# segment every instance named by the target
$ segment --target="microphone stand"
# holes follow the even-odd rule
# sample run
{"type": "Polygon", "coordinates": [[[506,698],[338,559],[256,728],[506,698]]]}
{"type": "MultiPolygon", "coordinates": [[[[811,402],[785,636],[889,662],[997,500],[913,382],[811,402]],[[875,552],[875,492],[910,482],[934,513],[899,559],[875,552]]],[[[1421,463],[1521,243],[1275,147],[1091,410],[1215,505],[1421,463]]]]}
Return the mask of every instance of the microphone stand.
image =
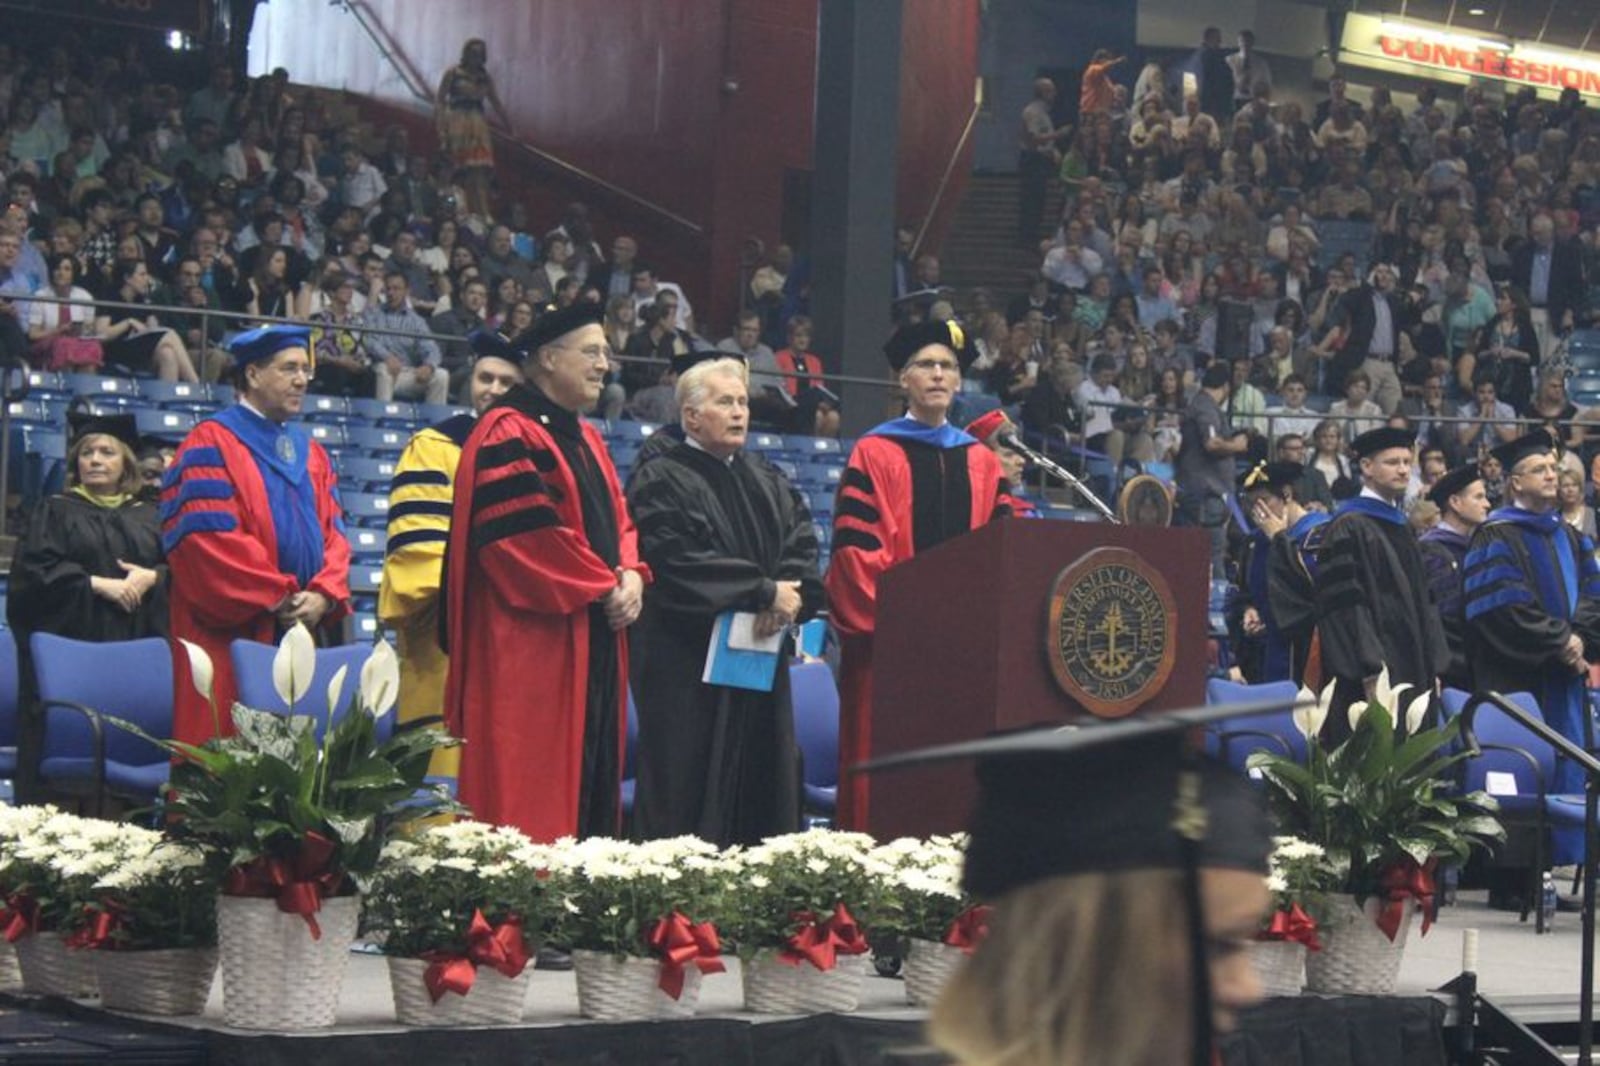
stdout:
{"type": "Polygon", "coordinates": [[[1067,485],[1085,500],[1107,521],[1114,524],[1120,524],[1120,520],[1115,513],[1078,478],[1053,460],[1026,445],[1013,433],[1006,433],[998,439],[1001,444],[1019,452],[1032,462],[1067,485]]]}

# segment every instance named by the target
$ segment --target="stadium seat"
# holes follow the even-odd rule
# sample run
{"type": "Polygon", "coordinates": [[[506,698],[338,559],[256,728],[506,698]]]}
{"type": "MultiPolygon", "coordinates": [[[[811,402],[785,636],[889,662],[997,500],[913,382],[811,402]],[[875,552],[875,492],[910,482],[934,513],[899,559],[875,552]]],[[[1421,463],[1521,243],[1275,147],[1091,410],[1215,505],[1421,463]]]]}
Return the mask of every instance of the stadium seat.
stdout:
{"type": "Polygon", "coordinates": [[[140,394],[144,400],[166,410],[185,411],[196,414],[205,413],[215,410],[219,405],[210,386],[203,383],[171,382],[150,379],[138,381],[140,394]]]}
{"type": "Polygon", "coordinates": [[[20,709],[19,666],[14,632],[8,627],[0,626],[0,780],[13,781],[17,772],[17,734],[20,709]]]}
{"type": "Polygon", "coordinates": [[[372,613],[354,613],[351,617],[353,636],[355,643],[371,643],[376,641],[381,634],[382,628],[377,615],[372,613]]]}
{"type": "Polygon", "coordinates": [[[377,596],[381,586],[382,568],[381,561],[377,564],[357,565],[353,563],[349,571],[349,587],[353,596],[377,596]]]}
{"type": "Polygon", "coordinates": [[[786,444],[784,439],[781,435],[773,433],[750,433],[747,437],[746,446],[749,450],[766,454],[770,459],[775,454],[782,454],[786,452],[786,444]]]}
{"type": "Polygon", "coordinates": [[[358,526],[347,526],[346,534],[351,548],[353,559],[375,560],[381,564],[385,551],[387,537],[384,529],[358,526]]]}
{"type": "Polygon", "coordinates": [[[371,398],[356,398],[348,401],[351,412],[370,425],[394,428],[408,428],[414,425],[418,418],[415,405],[409,402],[381,401],[371,398]]]}
{"type": "Polygon", "coordinates": [[[30,650],[45,727],[39,774],[46,784],[63,792],[93,795],[98,812],[104,813],[107,797],[114,796],[141,804],[153,802],[167,779],[170,765],[166,752],[107,720],[112,717],[130,722],[158,739],[172,736],[174,680],[169,642],[156,637],[124,642],[85,642],[38,632],[31,637],[30,650]]]}
{"type": "Polygon", "coordinates": [[[140,383],[132,378],[90,374],[69,374],[64,376],[66,387],[76,396],[119,396],[131,398],[141,398],[140,383]]]}
{"type": "Polygon", "coordinates": [[[30,425],[44,427],[54,427],[61,424],[60,416],[56,415],[46,403],[32,399],[11,402],[8,406],[10,417],[13,425],[30,425]]]}
{"type": "Polygon", "coordinates": [[[343,423],[355,421],[357,417],[351,412],[349,400],[344,397],[315,394],[309,394],[303,399],[302,410],[302,418],[308,421],[323,423],[343,423]]]}
{"type": "MultiPolygon", "coordinates": [[[[1262,749],[1304,761],[1307,740],[1293,722],[1291,708],[1282,711],[1239,720],[1215,723],[1210,729],[1221,758],[1236,769],[1242,770],[1248,756],[1262,749]]],[[[1211,705],[1252,702],[1269,699],[1281,699],[1291,705],[1298,695],[1298,686],[1292,681],[1272,682],[1254,685],[1237,683],[1214,677],[1206,683],[1206,704],[1211,705]]]]}
{"type": "Polygon", "coordinates": [[[376,458],[358,455],[350,455],[341,458],[337,471],[341,482],[352,486],[363,485],[366,492],[387,492],[396,466],[394,459],[376,458]]]}
{"type": "Polygon", "coordinates": [[[620,786],[621,808],[625,817],[631,817],[635,807],[637,776],[638,713],[632,692],[630,687],[627,692],[624,761],[620,786]]]}
{"type": "Polygon", "coordinates": [[[804,435],[787,435],[785,449],[798,457],[813,454],[837,454],[841,452],[841,445],[837,439],[804,435]]]}
{"type": "Polygon", "coordinates": [[[459,415],[472,413],[470,407],[458,405],[421,403],[417,405],[416,418],[421,425],[434,425],[459,415]]]}
{"type": "Polygon", "coordinates": [[[827,665],[821,662],[802,662],[789,667],[796,740],[802,752],[805,814],[830,821],[836,809],[838,777],[839,705],[836,683],[827,665]]]}
{"type": "Polygon", "coordinates": [[[383,529],[387,524],[389,500],[387,494],[347,492],[341,494],[347,517],[353,523],[375,529],[383,529]]]}
{"type": "Polygon", "coordinates": [[[403,451],[411,436],[411,430],[388,427],[376,427],[352,425],[347,428],[346,436],[349,443],[370,455],[390,455],[397,456],[403,451]]]}
{"type": "Polygon", "coordinates": [[[140,437],[147,437],[171,443],[179,443],[194,427],[196,420],[194,413],[177,410],[156,410],[142,409],[135,412],[137,431],[140,437]]]}
{"type": "Polygon", "coordinates": [[[658,424],[646,422],[640,422],[623,419],[610,424],[606,432],[608,440],[635,440],[641,443],[660,428],[658,424]]]}
{"type": "MultiPolygon", "coordinates": [[[[327,688],[336,672],[342,667],[347,668],[342,694],[332,716],[335,723],[351,710],[358,687],[360,673],[374,647],[368,643],[357,643],[317,649],[315,671],[307,692],[291,707],[285,706],[273,683],[273,661],[278,649],[272,645],[237,639],[231,646],[231,657],[237,683],[239,702],[252,709],[278,714],[290,714],[312,717],[319,740],[323,737],[329,716],[327,688]]],[[[378,737],[386,739],[393,731],[393,715],[388,713],[392,706],[382,709],[377,724],[378,737]]]]}

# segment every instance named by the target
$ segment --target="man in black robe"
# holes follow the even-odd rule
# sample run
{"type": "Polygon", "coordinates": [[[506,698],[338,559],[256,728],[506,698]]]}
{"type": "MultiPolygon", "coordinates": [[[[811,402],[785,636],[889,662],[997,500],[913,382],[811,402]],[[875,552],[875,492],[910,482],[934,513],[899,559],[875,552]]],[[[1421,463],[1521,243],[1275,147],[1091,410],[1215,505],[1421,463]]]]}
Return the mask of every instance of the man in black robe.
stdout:
{"type": "Polygon", "coordinates": [[[698,363],[680,375],[676,386],[685,440],[638,469],[627,494],[639,533],[640,555],[655,574],[633,642],[632,679],[639,719],[635,832],[646,839],[692,834],[722,846],[750,843],[799,828],[801,780],[788,682],[789,638],[782,641],[770,691],[705,683],[701,679],[714,625],[726,611],[752,614],[754,637],[768,637],[812,616],[822,602],[817,540],[810,513],[779,471],[743,449],[749,420],[747,374],[742,362],[722,357],[698,363]]]}
{"type": "MultiPolygon", "coordinates": [[[[1323,735],[1328,742],[1338,742],[1350,733],[1346,712],[1353,703],[1378,696],[1378,681],[1386,667],[1390,686],[1413,685],[1402,697],[1407,703],[1419,693],[1434,691],[1437,678],[1448,667],[1448,648],[1437,611],[1430,595],[1420,548],[1401,507],[1410,479],[1414,433],[1383,426],[1359,435],[1352,444],[1363,486],[1359,495],[1340,505],[1322,538],[1315,579],[1323,667],[1339,683],[1323,735]]],[[[1401,723],[1406,707],[1386,707],[1401,723]]]]}
{"type": "Polygon", "coordinates": [[[1419,538],[1433,599],[1439,612],[1450,653],[1450,663],[1440,678],[1445,686],[1468,691],[1473,689],[1471,666],[1466,638],[1464,583],[1465,561],[1472,535],[1490,513],[1488,498],[1477,462],[1455,468],[1441,476],[1427,492],[1426,498],[1440,508],[1440,521],[1419,538]]]}
{"type": "MultiPolygon", "coordinates": [[[[1558,466],[1552,439],[1541,428],[1493,450],[1506,472],[1507,505],[1495,509],[1474,534],[1464,564],[1468,650],[1476,689],[1532,693],[1547,723],[1580,746],[1588,746],[1585,727],[1587,663],[1600,655],[1600,573],[1591,539],[1562,521],[1557,500],[1558,466]]],[[[1562,759],[1551,791],[1582,792],[1584,780],[1577,769],[1562,759]]],[[[1562,853],[1558,837],[1557,863],[1572,863],[1579,855],[1562,853]]]]}
{"type": "Polygon", "coordinates": [[[1306,540],[1330,519],[1325,513],[1308,511],[1296,496],[1305,471],[1299,463],[1262,461],[1240,478],[1241,503],[1254,527],[1241,568],[1248,604],[1244,629],[1263,636],[1262,666],[1257,680],[1266,682],[1290,679],[1303,683],[1315,626],[1314,563],[1306,556],[1306,540]]]}

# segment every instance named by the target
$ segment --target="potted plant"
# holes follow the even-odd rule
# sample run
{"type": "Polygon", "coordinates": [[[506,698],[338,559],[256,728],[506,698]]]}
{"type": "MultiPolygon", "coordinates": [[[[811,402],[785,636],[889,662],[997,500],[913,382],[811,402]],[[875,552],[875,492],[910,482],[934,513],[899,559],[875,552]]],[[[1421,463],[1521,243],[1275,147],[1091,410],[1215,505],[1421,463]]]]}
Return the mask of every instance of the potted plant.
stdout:
{"type": "Polygon", "coordinates": [[[754,847],[727,854],[719,926],[735,943],[743,968],[746,1008],[756,1012],[789,1014],[855,1010],[858,1003],[868,945],[867,929],[878,916],[892,870],[874,856],[874,841],[864,834],[818,829],[771,838],[754,847]]]}
{"type": "Polygon", "coordinates": [[[1391,688],[1386,667],[1376,682],[1373,700],[1349,707],[1350,737],[1327,751],[1317,740],[1334,694],[1331,682],[1318,699],[1303,689],[1294,721],[1308,740],[1306,763],[1272,752],[1255,752],[1247,762],[1265,781],[1280,831],[1321,847],[1336,884],[1321,935],[1324,949],[1307,959],[1307,987],[1316,992],[1392,993],[1413,905],[1422,905],[1424,936],[1433,918],[1433,874],[1439,865],[1465,863],[1473,850],[1504,839],[1496,801],[1485,792],[1459,793],[1451,771],[1468,756],[1457,745],[1461,729],[1456,719],[1437,727],[1427,723],[1432,693],[1422,692],[1402,706],[1406,684],[1391,688]]]}
{"type": "MultiPolygon", "coordinates": [[[[348,714],[336,715],[347,677],[342,667],[329,682],[321,735],[312,716],[272,713],[235,704],[229,713],[237,734],[195,745],[149,737],[174,754],[167,809],[174,838],[201,846],[219,874],[218,929],[226,1023],[237,1028],[291,1030],[325,1027],[334,1023],[348,952],[357,927],[358,892],[371,878],[385,843],[411,821],[458,809],[442,788],[423,786],[429,759],[434,749],[458,743],[440,730],[401,730],[381,740],[376,717],[390,706],[399,680],[394,650],[380,640],[365,663],[348,714]]],[[[289,709],[308,692],[315,670],[315,647],[305,626],[297,623],[281,640],[273,665],[274,688],[289,709]]],[[[203,649],[184,641],[196,687],[219,715],[211,693],[212,666],[203,649]]]]}
{"type": "Polygon", "coordinates": [[[0,805],[0,987],[19,988],[22,980],[14,943],[23,937],[31,934],[37,923],[37,907],[23,889],[20,879],[10,869],[17,846],[32,837],[38,827],[61,813],[52,804],[20,807],[0,805]]]}
{"type": "Polygon", "coordinates": [[[1322,846],[1295,837],[1276,837],[1269,860],[1268,887],[1273,896],[1273,908],[1260,926],[1251,953],[1267,996],[1298,996],[1304,987],[1306,954],[1322,950],[1317,915],[1325,912],[1327,893],[1338,887],[1339,876],[1328,864],[1322,846]]]}
{"type": "Polygon", "coordinates": [[[216,883],[199,848],[141,832],[139,836],[126,840],[116,865],[96,878],[90,895],[67,938],[68,945],[93,949],[103,1007],[137,1013],[172,1015],[198,1014],[204,1010],[217,966],[216,883]]]}
{"type": "Polygon", "coordinates": [[[536,944],[556,902],[550,887],[550,847],[536,844],[516,829],[462,821],[428,828],[387,844],[364,900],[364,929],[380,941],[388,962],[398,1021],[405,1025],[449,1025],[514,1024],[522,1017],[536,944]]]}
{"type": "Polygon", "coordinates": [[[926,1007],[936,1000],[946,980],[985,936],[990,908],[966,894],[960,884],[966,841],[965,833],[926,839],[902,838],[880,847],[873,856],[889,870],[886,895],[876,932],[896,938],[903,961],[902,974],[909,1004],[926,1007]]]}
{"type": "Polygon", "coordinates": [[[112,871],[128,856],[161,840],[158,833],[119,823],[83,818],[49,808],[50,813],[35,821],[25,834],[8,844],[0,874],[6,897],[6,936],[15,945],[26,991],[78,998],[98,996],[94,962],[80,929],[98,877],[112,871]]]}
{"type": "Polygon", "coordinates": [[[558,842],[556,864],[562,899],[552,930],[552,942],[572,954],[582,1016],[611,1020],[689,1016],[695,1011],[703,975],[723,972],[719,931],[711,919],[721,882],[722,865],[717,847],[691,836],[637,843],[598,838],[558,842]]]}

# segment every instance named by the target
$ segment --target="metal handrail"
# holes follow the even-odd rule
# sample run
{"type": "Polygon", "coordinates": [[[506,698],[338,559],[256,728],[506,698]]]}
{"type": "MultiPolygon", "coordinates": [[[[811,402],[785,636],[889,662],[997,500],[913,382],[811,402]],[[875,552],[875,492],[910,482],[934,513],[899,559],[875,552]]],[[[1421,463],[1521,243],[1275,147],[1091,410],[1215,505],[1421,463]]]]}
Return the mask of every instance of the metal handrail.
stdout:
{"type": "Polygon", "coordinates": [[[411,64],[409,58],[390,47],[382,40],[365,14],[354,0],[329,0],[330,6],[342,9],[353,17],[378,50],[380,57],[388,63],[415,98],[421,102],[431,104],[434,98],[421,74],[411,64]]]}
{"type": "Polygon", "coordinates": [[[922,220],[910,253],[913,260],[920,251],[929,226],[936,215],[959,157],[969,141],[983,102],[982,81],[979,77],[975,82],[973,104],[960,136],[948,159],[933,199],[922,220]]]}

